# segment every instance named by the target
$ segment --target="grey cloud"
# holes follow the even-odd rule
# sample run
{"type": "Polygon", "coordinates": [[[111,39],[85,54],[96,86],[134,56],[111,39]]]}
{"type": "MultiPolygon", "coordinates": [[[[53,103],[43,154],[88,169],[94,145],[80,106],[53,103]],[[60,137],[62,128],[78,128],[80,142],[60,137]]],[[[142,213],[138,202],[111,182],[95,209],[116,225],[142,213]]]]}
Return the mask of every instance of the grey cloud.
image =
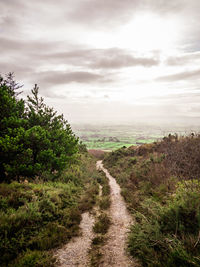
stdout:
{"type": "Polygon", "coordinates": [[[41,55],[47,50],[52,52],[58,46],[58,42],[29,41],[19,40],[1,37],[0,38],[0,50],[4,52],[1,54],[0,71],[2,73],[15,72],[17,77],[21,78],[21,76],[32,76],[36,69],[42,65],[41,59],[41,55]]]}
{"type": "Polygon", "coordinates": [[[130,18],[141,2],[138,0],[101,0],[103,1],[95,0],[86,0],[84,1],[79,1],[77,5],[75,7],[69,14],[70,19],[76,21],[80,21],[83,23],[91,23],[93,24],[89,26],[95,26],[97,25],[103,28],[105,28],[105,26],[118,24],[126,21],[130,18]]]}
{"type": "MultiPolygon", "coordinates": [[[[50,42],[37,40],[30,41],[26,40],[20,40],[3,37],[0,37],[0,50],[4,52],[1,55],[0,68],[0,72],[3,73],[14,72],[18,78],[25,76],[30,78],[37,71],[38,67],[42,67],[45,64],[49,63],[48,57],[45,57],[46,51],[51,54],[56,53],[57,50],[62,49],[61,45],[64,45],[59,42],[55,41],[50,42]]],[[[74,45],[69,43],[64,43],[69,49],[74,45]]],[[[55,65],[57,65],[57,61],[55,65]]]]}
{"type": "MultiPolygon", "coordinates": [[[[76,1],[77,4],[72,11],[68,14],[72,20],[76,21],[89,24],[89,26],[96,26],[104,28],[110,25],[114,26],[126,22],[134,17],[137,12],[146,11],[150,10],[156,13],[164,15],[179,13],[188,7],[188,0],[173,0],[175,1],[157,0],[105,0],[100,1],[98,0],[86,0],[84,1],[76,1]]],[[[196,0],[192,0],[193,2],[197,2],[196,0]]]]}
{"type": "Polygon", "coordinates": [[[156,12],[164,14],[164,15],[169,13],[171,14],[175,13],[179,12],[178,13],[186,8],[188,3],[187,0],[176,0],[172,1],[160,0],[144,0],[143,2],[143,6],[146,8],[150,9],[156,12]]]}
{"type": "Polygon", "coordinates": [[[123,55],[119,56],[110,58],[104,58],[90,65],[93,67],[99,69],[97,68],[113,69],[127,67],[140,66],[149,67],[154,66],[159,64],[159,61],[152,58],[141,58],[133,57],[129,55],[123,55]]]}
{"type": "MultiPolygon", "coordinates": [[[[142,11],[147,12],[149,11],[163,16],[182,14],[187,13],[190,19],[190,20],[190,24],[194,22],[191,19],[195,17],[196,23],[199,24],[198,17],[200,5],[198,0],[176,0],[172,1],[160,0],[96,0],[75,0],[77,1],[69,0],[67,1],[59,0],[59,4],[53,0],[49,0],[46,2],[35,0],[33,5],[30,1],[22,0],[14,1],[8,0],[0,2],[0,8],[5,17],[9,17],[11,21],[15,23],[16,27],[24,27],[25,24],[30,22],[29,17],[34,20],[36,26],[38,21],[50,30],[49,25],[55,25],[55,21],[61,25],[66,24],[66,28],[69,22],[75,22],[81,25],[86,25],[93,30],[95,27],[102,28],[107,31],[112,31],[114,26],[119,26],[133,19],[135,14],[142,11]],[[19,13],[15,11],[19,9],[19,13]]],[[[5,26],[8,30],[9,26],[4,23],[5,26]]]]}
{"type": "Polygon", "coordinates": [[[5,1],[0,1],[0,8],[1,12],[0,19],[0,34],[4,35],[5,36],[11,35],[12,37],[16,36],[18,39],[22,31],[22,28],[26,25],[25,20],[26,22],[26,18],[27,14],[32,10],[29,11],[26,6],[27,1],[21,0],[17,1],[7,0],[5,1]]]}
{"type": "Polygon", "coordinates": [[[2,37],[0,37],[0,49],[4,51],[4,53],[7,52],[11,52],[13,51],[17,53],[22,52],[25,54],[29,52],[29,53],[33,54],[37,52],[40,53],[45,52],[45,51],[54,49],[54,50],[59,46],[59,42],[53,42],[55,41],[50,42],[40,41],[32,41],[20,40],[2,37]]]}
{"type": "Polygon", "coordinates": [[[77,66],[83,66],[88,67],[94,69],[117,69],[125,67],[141,66],[148,67],[154,66],[159,64],[159,60],[158,57],[141,57],[133,56],[131,52],[125,50],[114,48],[108,49],[94,49],[88,50],[90,49],[77,50],[52,54],[43,55],[43,58],[46,59],[52,60],[56,62],[62,62],[67,64],[71,64],[77,66]]]}
{"type": "Polygon", "coordinates": [[[96,74],[89,72],[66,72],[54,71],[51,71],[47,72],[43,72],[39,74],[38,75],[39,81],[46,84],[47,85],[51,85],[66,84],[74,82],[79,83],[89,83],[100,82],[104,82],[104,76],[97,74],[96,74]]]}
{"type": "Polygon", "coordinates": [[[200,60],[200,51],[198,51],[196,52],[183,54],[183,55],[175,57],[170,57],[166,60],[166,64],[172,66],[180,66],[192,63],[194,63],[200,60]]]}
{"type": "Polygon", "coordinates": [[[68,99],[69,98],[68,93],[69,95],[69,92],[65,92],[66,94],[66,95],[59,92],[55,92],[52,90],[41,90],[44,88],[40,88],[39,92],[41,93],[42,91],[42,95],[51,99],[56,99],[61,101],[62,100],[68,99]]]}
{"type": "Polygon", "coordinates": [[[7,1],[2,1],[0,2],[0,6],[4,11],[4,9],[13,8],[13,9],[18,8],[16,7],[23,8],[25,5],[26,1],[24,0],[12,1],[14,0],[5,0],[7,1]]]}
{"type": "Polygon", "coordinates": [[[156,79],[157,81],[166,82],[183,81],[185,80],[198,79],[200,78],[200,69],[197,70],[189,71],[187,71],[178,73],[170,75],[163,76],[156,79]]]}
{"type": "Polygon", "coordinates": [[[5,62],[0,62],[0,73],[4,75],[10,72],[16,73],[19,78],[22,77],[22,79],[25,75],[30,74],[32,73],[30,72],[34,72],[34,68],[30,67],[32,66],[27,66],[23,64],[20,64],[20,62],[12,64],[5,62]]]}

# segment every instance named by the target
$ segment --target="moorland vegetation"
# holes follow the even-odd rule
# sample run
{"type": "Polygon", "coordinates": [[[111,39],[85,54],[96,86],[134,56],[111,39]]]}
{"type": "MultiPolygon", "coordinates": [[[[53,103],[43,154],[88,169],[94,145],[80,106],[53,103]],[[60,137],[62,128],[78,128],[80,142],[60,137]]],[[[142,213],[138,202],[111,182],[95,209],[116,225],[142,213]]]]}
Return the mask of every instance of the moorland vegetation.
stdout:
{"type": "MultiPolygon", "coordinates": [[[[74,236],[79,234],[79,225],[81,218],[81,213],[92,209],[96,203],[99,208],[99,215],[96,219],[93,229],[95,234],[92,244],[90,253],[92,266],[98,266],[101,258],[101,248],[105,241],[110,222],[108,211],[110,204],[110,194],[108,182],[102,173],[96,170],[94,157],[90,155],[85,147],[74,134],[69,124],[62,115],[57,115],[56,111],[45,104],[43,98],[39,97],[39,90],[36,84],[26,101],[20,97],[21,86],[15,82],[11,73],[4,77],[0,76],[0,222],[0,266],[12,266],[16,267],[35,266],[55,266],[52,250],[67,242],[74,236]],[[102,186],[102,197],[99,196],[99,190],[102,186]]],[[[134,219],[134,223],[129,234],[128,248],[132,256],[138,258],[142,266],[183,266],[200,266],[200,134],[192,134],[186,137],[182,137],[175,134],[164,138],[160,141],[139,146],[123,147],[115,151],[105,154],[104,163],[113,177],[115,177],[122,188],[121,192],[134,219]]],[[[102,159],[104,154],[91,151],[102,159]]]]}
{"type": "Polygon", "coordinates": [[[138,258],[143,266],[183,266],[200,266],[200,135],[192,133],[189,137],[179,137],[176,135],[170,135],[161,141],[136,147],[122,148],[107,155],[104,161],[105,166],[109,169],[110,173],[116,178],[122,189],[122,194],[135,220],[129,236],[128,248],[132,256],[138,258]]]}
{"type": "Polygon", "coordinates": [[[15,82],[12,73],[0,78],[0,215],[0,266],[14,266],[19,267],[26,266],[54,266],[55,260],[51,249],[58,247],[75,235],[79,234],[79,225],[81,218],[81,213],[90,210],[97,201],[99,188],[98,184],[101,174],[96,170],[95,161],[87,152],[86,147],[80,143],[78,139],[73,133],[70,126],[63,116],[56,113],[53,108],[48,107],[40,97],[37,85],[33,89],[31,94],[26,101],[20,97],[21,87],[15,82]]]}

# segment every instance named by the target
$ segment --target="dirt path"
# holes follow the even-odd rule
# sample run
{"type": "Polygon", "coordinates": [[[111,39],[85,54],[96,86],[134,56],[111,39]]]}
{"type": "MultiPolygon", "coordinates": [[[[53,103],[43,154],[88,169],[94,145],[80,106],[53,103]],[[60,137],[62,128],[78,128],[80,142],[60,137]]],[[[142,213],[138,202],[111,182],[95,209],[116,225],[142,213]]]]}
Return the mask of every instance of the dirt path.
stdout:
{"type": "Polygon", "coordinates": [[[68,243],[63,247],[56,252],[55,257],[57,258],[58,262],[57,266],[62,267],[68,266],[69,267],[73,267],[77,266],[82,267],[88,267],[90,264],[90,260],[88,256],[88,250],[90,247],[91,241],[93,237],[93,233],[92,228],[94,223],[94,219],[88,212],[82,214],[82,220],[80,224],[82,235],[74,238],[68,243]]]}
{"type": "Polygon", "coordinates": [[[108,232],[108,240],[106,244],[102,249],[103,255],[101,264],[98,266],[103,267],[109,267],[113,266],[118,267],[132,267],[138,265],[130,259],[126,253],[125,249],[126,245],[126,235],[132,221],[132,219],[127,210],[123,199],[120,193],[120,188],[116,181],[103,166],[102,161],[97,161],[97,168],[103,170],[109,180],[109,182],[111,189],[111,205],[109,214],[111,218],[112,222],[108,232]]]}
{"type": "MultiPolygon", "coordinates": [[[[139,266],[131,260],[126,253],[125,249],[126,247],[126,241],[127,233],[131,223],[132,223],[132,219],[127,210],[123,199],[120,193],[120,188],[116,181],[103,166],[102,161],[97,161],[97,168],[103,170],[109,180],[109,184],[111,189],[111,206],[109,212],[111,219],[112,223],[107,234],[108,240],[102,248],[102,253],[103,255],[99,267],[128,267],[139,266]]],[[[69,267],[86,267],[90,266],[90,259],[88,253],[89,249],[91,245],[91,241],[94,236],[92,228],[93,228],[94,220],[93,216],[87,212],[82,214],[82,220],[80,226],[82,235],[74,238],[62,248],[56,251],[55,257],[57,258],[57,266],[62,267],[68,266],[69,267]]],[[[102,191],[100,187],[100,196],[102,191]]]]}

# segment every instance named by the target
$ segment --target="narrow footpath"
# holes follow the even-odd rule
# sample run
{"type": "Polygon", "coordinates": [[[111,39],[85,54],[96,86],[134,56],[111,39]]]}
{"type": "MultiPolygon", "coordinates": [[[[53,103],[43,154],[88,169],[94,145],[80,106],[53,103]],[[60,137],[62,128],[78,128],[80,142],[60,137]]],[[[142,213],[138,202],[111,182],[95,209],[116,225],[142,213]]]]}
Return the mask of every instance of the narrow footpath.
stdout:
{"type": "Polygon", "coordinates": [[[108,170],[103,167],[102,161],[97,161],[97,168],[103,170],[106,176],[109,180],[109,184],[111,189],[111,205],[109,214],[111,218],[111,225],[108,232],[107,237],[108,235],[108,241],[102,249],[103,256],[101,262],[99,266],[102,267],[109,267],[113,266],[118,267],[128,267],[139,266],[132,261],[129,257],[126,252],[126,247],[127,233],[132,222],[132,219],[126,208],[125,203],[120,193],[120,187],[117,183],[115,179],[109,174],[108,170]]]}
{"type": "MultiPolygon", "coordinates": [[[[111,224],[107,234],[107,239],[106,244],[102,247],[101,252],[103,256],[100,262],[99,267],[135,267],[140,265],[135,262],[127,255],[126,248],[127,234],[130,226],[132,222],[132,219],[126,208],[125,203],[120,193],[120,187],[115,180],[103,166],[102,161],[97,161],[96,167],[104,172],[106,176],[109,180],[109,184],[111,189],[111,206],[109,211],[109,215],[111,219],[111,224]]],[[[91,244],[92,239],[94,236],[93,229],[94,221],[94,217],[88,212],[82,214],[82,220],[80,226],[81,232],[81,236],[75,237],[68,243],[54,254],[57,259],[57,266],[62,267],[90,267],[90,258],[88,254],[91,244]]]]}
{"type": "Polygon", "coordinates": [[[93,232],[92,228],[94,223],[94,218],[88,213],[90,212],[86,212],[82,214],[82,220],[80,224],[81,234],[82,235],[74,238],[68,243],[65,246],[58,250],[54,256],[57,258],[57,266],[62,267],[86,267],[90,266],[90,259],[88,255],[88,251],[90,247],[92,238],[93,238],[93,232]]]}

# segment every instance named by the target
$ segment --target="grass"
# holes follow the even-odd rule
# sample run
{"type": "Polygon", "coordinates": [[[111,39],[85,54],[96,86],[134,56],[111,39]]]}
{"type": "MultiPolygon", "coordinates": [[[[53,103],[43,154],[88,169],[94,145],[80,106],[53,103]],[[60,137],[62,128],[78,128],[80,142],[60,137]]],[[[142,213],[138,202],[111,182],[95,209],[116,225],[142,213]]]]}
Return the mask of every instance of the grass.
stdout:
{"type": "Polygon", "coordinates": [[[94,232],[99,234],[103,234],[107,233],[108,229],[110,225],[110,220],[109,216],[105,213],[102,213],[97,219],[97,220],[93,228],[93,230],[94,232]]]}
{"type": "Polygon", "coordinates": [[[96,203],[98,204],[97,211],[98,216],[96,218],[95,223],[93,227],[93,231],[95,235],[92,241],[90,252],[90,265],[94,267],[98,267],[100,263],[102,258],[103,253],[102,252],[102,246],[105,244],[106,240],[106,234],[109,228],[111,221],[110,222],[110,217],[108,215],[108,211],[111,203],[110,198],[110,189],[109,185],[108,180],[103,171],[99,171],[99,175],[97,180],[101,187],[101,193],[99,196],[99,201],[96,203]]]}
{"type": "Polygon", "coordinates": [[[174,266],[200,266],[200,245],[199,241],[200,221],[200,166],[199,162],[200,154],[200,135],[184,137],[179,138],[175,135],[170,135],[159,142],[151,144],[146,144],[139,147],[122,148],[111,153],[105,155],[104,165],[108,168],[112,176],[116,178],[122,189],[121,192],[126,202],[128,207],[135,217],[135,222],[131,229],[128,245],[129,250],[132,256],[138,258],[142,266],[165,266],[169,267],[174,266]]]}
{"type": "Polygon", "coordinates": [[[116,150],[124,146],[128,147],[135,144],[140,143],[150,143],[155,141],[163,137],[163,132],[157,127],[150,127],[127,125],[108,125],[110,126],[102,125],[86,125],[88,126],[80,125],[74,125],[74,132],[79,136],[81,141],[86,145],[88,149],[116,150]]]}
{"type": "Polygon", "coordinates": [[[52,267],[54,266],[55,260],[50,253],[41,251],[36,251],[27,250],[18,257],[9,267],[33,267],[31,266],[45,267],[47,266],[52,267]]]}
{"type": "Polygon", "coordinates": [[[165,206],[163,206],[152,198],[146,199],[142,206],[146,214],[146,215],[141,216],[141,214],[136,215],[137,222],[133,225],[129,239],[129,249],[132,255],[139,257],[143,265],[154,266],[179,266],[199,266],[200,262],[199,254],[200,250],[198,242],[199,228],[200,228],[199,219],[200,212],[199,207],[199,199],[200,197],[199,186],[191,191],[185,188],[184,184],[180,183],[178,186],[174,196],[170,196],[165,206]],[[151,204],[151,210],[147,211],[151,204]]]}
{"type": "Polygon", "coordinates": [[[107,233],[111,223],[110,219],[106,212],[102,212],[102,210],[100,214],[96,219],[96,221],[93,227],[93,230],[95,234],[95,236],[92,241],[90,252],[90,265],[93,267],[98,267],[101,261],[103,255],[102,250],[102,246],[105,244],[106,240],[106,233],[107,233]]]}
{"type": "Polygon", "coordinates": [[[90,266],[94,267],[98,267],[101,260],[103,253],[102,255],[101,249],[105,242],[105,238],[104,235],[99,235],[95,237],[92,241],[91,248],[89,254],[90,252],[90,266]]]}
{"type": "Polygon", "coordinates": [[[0,210],[1,214],[0,221],[0,266],[53,266],[54,262],[54,258],[50,252],[52,248],[56,248],[69,241],[71,237],[79,234],[79,225],[81,218],[81,213],[92,208],[97,201],[99,192],[97,180],[100,172],[96,171],[95,160],[86,153],[80,156],[79,162],[70,166],[56,181],[44,182],[40,176],[36,181],[19,183],[15,182],[8,184],[4,183],[0,184],[0,210]]]}
{"type": "Polygon", "coordinates": [[[128,147],[132,145],[131,143],[119,142],[102,142],[94,141],[90,141],[88,142],[84,142],[85,146],[86,145],[88,149],[94,149],[111,150],[115,150],[119,148],[124,146],[128,147]]]}
{"type": "Polygon", "coordinates": [[[109,196],[103,196],[100,201],[99,204],[100,209],[103,210],[107,210],[110,206],[111,203],[110,198],[109,196]]]}
{"type": "Polygon", "coordinates": [[[29,250],[39,250],[43,251],[57,246],[66,241],[72,236],[77,233],[80,220],[80,213],[78,212],[72,216],[72,210],[77,209],[77,198],[80,193],[80,188],[71,183],[70,184],[52,183],[37,184],[31,183],[25,185],[16,182],[9,184],[0,184],[1,207],[0,232],[2,242],[0,246],[1,256],[1,265],[6,266],[20,254],[26,255],[24,251],[29,250]]]}

